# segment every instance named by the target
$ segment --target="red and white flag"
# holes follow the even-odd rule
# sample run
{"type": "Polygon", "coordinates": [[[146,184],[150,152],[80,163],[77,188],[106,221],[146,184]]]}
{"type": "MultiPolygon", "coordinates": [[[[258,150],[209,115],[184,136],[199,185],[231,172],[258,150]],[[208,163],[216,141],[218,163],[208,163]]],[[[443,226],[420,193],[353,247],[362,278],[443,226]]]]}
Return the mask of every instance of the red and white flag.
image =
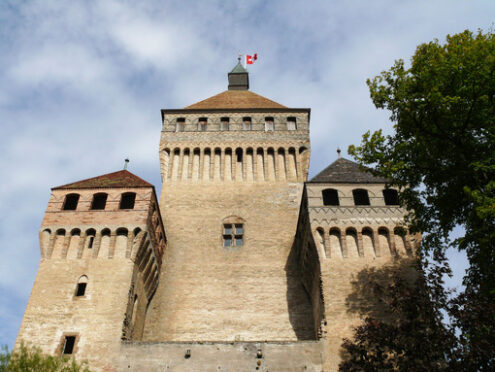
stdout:
{"type": "Polygon", "coordinates": [[[245,61],[246,65],[251,64],[253,64],[257,59],[257,53],[253,54],[255,55],[245,55],[245,61]]]}

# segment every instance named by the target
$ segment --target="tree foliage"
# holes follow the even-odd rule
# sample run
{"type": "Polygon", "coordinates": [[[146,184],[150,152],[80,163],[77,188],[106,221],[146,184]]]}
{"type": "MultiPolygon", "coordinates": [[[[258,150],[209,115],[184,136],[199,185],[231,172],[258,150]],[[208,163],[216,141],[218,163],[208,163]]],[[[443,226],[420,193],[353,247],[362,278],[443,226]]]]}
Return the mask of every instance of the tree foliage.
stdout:
{"type": "Polygon", "coordinates": [[[5,346],[0,354],[0,372],[90,372],[86,362],[77,363],[74,358],[70,358],[66,356],[53,356],[43,354],[39,348],[35,347],[29,347],[23,344],[19,348],[19,349],[10,353],[5,346]]]}
{"type": "Polygon", "coordinates": [[[401,202],[410,212],[409,217],[412,228],[424,234],[422,249],[425,254],[440,254],[450,246],[465,251],[470,265],[464,280],[465,291],[444,306],[451,317],[453,330],[459,335],[451,367],[463,370],[493,370],[495,366],[495,146],[495,33],[465,31],[448,37],[443,45],[436,40],[418,46],[408,69],[402,60],[397,60],[391,69],[368,81],[372,101],[377,108],[389,110],[393,126],[392,134],[384,135],[382,131],[367,132],[359,146],[349,146],[349,152],[363,165],[372,166],[375,174],[389,178],[393,184],[399,187],[401,202]],[[453,241],[448,236],[457,225],[462,227],[465,235],[453,241]]]}

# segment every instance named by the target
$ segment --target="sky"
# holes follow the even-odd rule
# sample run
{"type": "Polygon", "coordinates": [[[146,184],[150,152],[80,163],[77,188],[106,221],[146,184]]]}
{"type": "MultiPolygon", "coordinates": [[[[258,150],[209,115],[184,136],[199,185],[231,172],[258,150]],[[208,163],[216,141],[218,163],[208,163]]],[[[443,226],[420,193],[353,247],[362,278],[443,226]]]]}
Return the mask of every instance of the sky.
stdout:
{"type": "MultiPolygon", "coordinates": [[[[0,4],[0,213],[0,344],[13,347],[40,260],[38,233],[52,187],[122,169],[126,156],[130,159],[129,170],[160,188],[158,148],[161,126],[160,109],[180,108],[227,90],[227,73],[236,65],[238,53],[258,53],[258,60],[249,69],[251,90],[289,107],[311,108],[311,177],[336,159],[338,146],[346,155],[348,145],[359,143],[364,131],[381,129],[390,134],[391,126],[387,112],[374,109],[365,80],[391,67],[396,59],[409,60],[418,44],[470,29],[494,29],[495,1],[419,0],[285,1],[207,1],[106,1],[20,1],[2,0],[0,4]]],[[[456,275],[447,284],[458,287],[466,265],[465,256],[450,251],[449,258],[456,275]]]]}

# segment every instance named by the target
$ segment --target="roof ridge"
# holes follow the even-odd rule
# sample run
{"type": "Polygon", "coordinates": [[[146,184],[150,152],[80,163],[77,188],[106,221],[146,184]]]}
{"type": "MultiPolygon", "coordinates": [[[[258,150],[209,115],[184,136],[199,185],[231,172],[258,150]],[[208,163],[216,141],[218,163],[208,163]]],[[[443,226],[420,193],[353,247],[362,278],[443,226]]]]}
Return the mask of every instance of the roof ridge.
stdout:
{"type": "Polygon", "coordinates": [[[257,108],[289,108],[261,95],[248,90],[227,90],[210,97],[187,106],[183,109],[213,109],[211,108],[219,109],[223,108],[228,109],[238,108],[242,109],[257,108]]]}
{"type": "Polygon", "coordinates": [[[385,178],[373,175],[370,168],[364,167],[357,163],[349,159],[341,157],[337,159],[321,171],[308,182],[323,183],[387,183],[391,181],[385,178]]]}
{"type": "Polygon", "coordinates": [[[119,171],[113,172],[94,177],[89,178],[74,182],[52,188],[52,190],[61,189],[106,188],[138,187],[154,187],[153,185],[127,170],[121,170],[119,171]]]}

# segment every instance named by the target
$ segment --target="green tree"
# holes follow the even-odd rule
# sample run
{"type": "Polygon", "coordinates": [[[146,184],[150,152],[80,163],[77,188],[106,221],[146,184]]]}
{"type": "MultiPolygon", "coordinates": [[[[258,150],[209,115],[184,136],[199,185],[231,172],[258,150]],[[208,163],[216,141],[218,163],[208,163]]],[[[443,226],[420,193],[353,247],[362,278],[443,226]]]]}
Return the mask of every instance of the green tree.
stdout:
{"type": "Polygon", "coordinates": [[[0,372],[90,372],[86,362],[77,363],[74,358],[70,358],[66,356],[52,356],[43,354],[39,348],[35,347],[29,347],[22,344],[19,349],[10,353],[7,347],[3,347],[3,349],[0,353],[0,372]]]}
{"type": "Polygon", "coordinates": [[[493,32],[464,32],[448,37],[443,45],[436,40],[418,46],[408,69],[400,59],[387,71],[368,81],[372,101],[377,108],[389,110],[393,129],[391,135],[384,135],[382,131],[364,133],[361,145],[349,147],[349,152],[363,165],[372,166],[374,174],[389,178],[393,185],[399,186],[401,202],[410,212],[409,217],[412,228],[424,234],[422,249],[427,254],[443,252],[450,246],[466,252],[470,266],[464,280],[465,290],[447,306],[452,318],[452,324],[459,332],[457,355],[451,366],[463,370],[495,370],[495,148],[495,36],[493,32]],[[452,241],[448,236],[457,225],[462,227],[465,235],[452,241]]]}

